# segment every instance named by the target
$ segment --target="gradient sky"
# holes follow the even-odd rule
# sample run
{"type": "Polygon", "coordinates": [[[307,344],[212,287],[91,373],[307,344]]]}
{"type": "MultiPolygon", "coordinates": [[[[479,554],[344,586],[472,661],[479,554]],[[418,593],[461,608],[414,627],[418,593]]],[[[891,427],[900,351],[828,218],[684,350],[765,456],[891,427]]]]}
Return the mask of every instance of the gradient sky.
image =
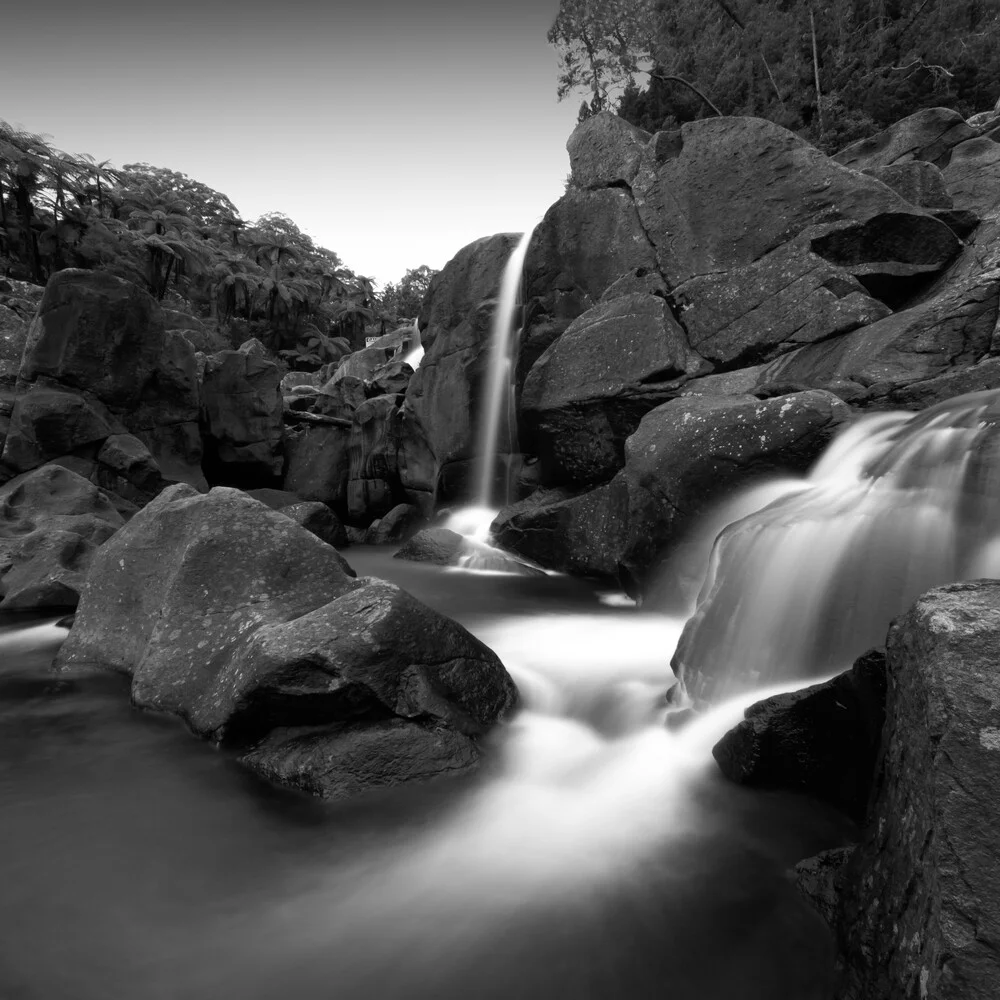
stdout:
{"type": "Polygon", "coordinates": [[[579,100],[556,101],[557,56],[544,39],[559,0],[413,0],[311,0],[179,0],[156,4],[143,0],[56,0],[6,10],[0,25],[0,119],[48,136],[55,147],[122,164],[139,160],[180,171],[227,194],[248,221],[267,211],[283,211],[318,243],[337,252],[348,267],[384,283],[423,263],[439,269],[463,245],[480,236],[531,226],[561,194],[569,166],[564,144],[575,123],[579,100]]]}

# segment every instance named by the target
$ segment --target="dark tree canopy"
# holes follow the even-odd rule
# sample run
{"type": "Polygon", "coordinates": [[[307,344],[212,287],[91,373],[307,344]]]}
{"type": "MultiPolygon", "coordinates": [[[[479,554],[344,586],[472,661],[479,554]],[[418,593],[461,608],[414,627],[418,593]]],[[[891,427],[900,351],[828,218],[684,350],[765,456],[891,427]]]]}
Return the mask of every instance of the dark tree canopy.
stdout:
{"type": "Polygon", "coordinates": [[[830,150],[928,106],[948,106],[967,115],[992,108],[1000,94],[1000,0],[834,0],[822,5],[800,0],[641,0],[563,0],[549,36],[560,57],[559,94],[586,93],[582,117],[610,106],[638,126],[652,130],[716,113],[699,92],[723,113],[766,117],[799,132],[830,150]]]}

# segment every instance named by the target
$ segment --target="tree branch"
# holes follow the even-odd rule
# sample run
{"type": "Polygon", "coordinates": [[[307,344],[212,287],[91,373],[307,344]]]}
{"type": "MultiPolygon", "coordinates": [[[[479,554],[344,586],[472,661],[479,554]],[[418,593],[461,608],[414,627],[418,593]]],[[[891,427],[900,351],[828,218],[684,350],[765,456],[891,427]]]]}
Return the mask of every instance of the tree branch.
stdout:
{"type": "Polygon", "coordinates": [[[674,82],[682,84],[691,90],[707,104],[717,116],[723,117],[722,113],[716,106],[703,92],[690,82],[678,76],[670,75],[662,75],[651,71],[647,71],[652,78],[665,82],[674,82]]]}

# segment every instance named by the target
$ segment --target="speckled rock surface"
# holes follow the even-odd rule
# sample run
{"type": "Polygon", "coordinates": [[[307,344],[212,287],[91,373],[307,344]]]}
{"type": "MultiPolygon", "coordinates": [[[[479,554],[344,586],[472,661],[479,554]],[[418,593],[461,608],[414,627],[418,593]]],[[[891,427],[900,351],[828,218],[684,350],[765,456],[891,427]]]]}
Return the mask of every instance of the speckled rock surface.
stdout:
{"type": "Polygon", "coordinates": [[[844,874],[843,906],[840,915],[848,978],[841,996],[846,1000],[986,1000],[1000,996],[1000,809],[997,794],[1000,778],[1000,581],[979,581],[948,586],[927,593],[890,628],[887,644],[889,683],[883,750],[872,813],[861,843],[844,874]]]}
{"type": "Polygon", "coordinates": [[[0,606],[5,610],[53,607],[75,607],[89,566],[99,547],[124,524],[124,520],[104,493],[90,482],[70,470],[54,465],[47,465],[13,479],[0,488],[0,606]]]}
{"type": "Polygon", "coordinates": [[[750,396],[691,396],[669,401],[647,414],[626,444],[626,465],[610,484],[613,491],[624,491],[627,514],[627,535],[620,563],[640,583],[655,569],[664,550],[677,541],[700,514],[739,488],[750,484],[757,478],[782,471],[803,472],[816,459],[840,425],[850,417],[847,405],[828,392],[809,391],[763,400],[750,396]]]}

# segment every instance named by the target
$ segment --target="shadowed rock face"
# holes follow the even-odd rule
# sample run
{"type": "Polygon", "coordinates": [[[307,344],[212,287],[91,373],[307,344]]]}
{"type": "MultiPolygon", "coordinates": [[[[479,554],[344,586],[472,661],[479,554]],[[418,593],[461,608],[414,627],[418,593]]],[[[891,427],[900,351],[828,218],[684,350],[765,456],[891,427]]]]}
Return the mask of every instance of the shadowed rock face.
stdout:
{"type": "Polygon", "coordinates": [[[995,580],[951,585],[928,593],[890,627],[887,643],[888,671],[887,715],[877,784],[870,819],[860,845],[844,873],[839,923],[848,977],[840,995],[846,1000],[922,998],[929,1000],[979,1000],[1000,995],[1000,960],[995,944],[1000,932],[1000,882],[996,862],[1000,844],[996,789],[1000,778],[1000,585],[995,580]]]}
{"type": "Polygon", "coordinates": [[[467,768],[478,757],[470,743],[514,707],[517,691],[497,657],[464,629],[389,583],[357,578],[337,552],[291,518],[234,489],[217,488],[204,496],[183,485],[166,489],[97,554],[71,635],[60,651],[58,665],[109,668],[130,675],[135,705],[180,715],[197,734],[245,745],[268,740],[248,761],[266,775],[331,795],[366,784],[372,772],[351,748],[379,743],[376,733],[389,724],[375,784],[426,776],[434,765],[445,771],[467,768]],[[401,734],[408,749],[395,769],[388,765],[401,734]],[[335,769],[329,760],[332,745],[346,739],[335,769]],[[439,728],[449,732],[440,739],[427,735],[439,728]],[[401,728],[403,721],[422,732],[401,728]],[[359,735],[358,726],[375,727],[359,735]]]}
{"type": "Polygon", "coordinates": [[[98,548],[124,524],[124,519],[104,493],[93,484],[70,470],[57,466],[46,466],[15,478],[0,488],[0,607],[9,610],[50,607],[76,607],[87,571],[98,548]]]}

